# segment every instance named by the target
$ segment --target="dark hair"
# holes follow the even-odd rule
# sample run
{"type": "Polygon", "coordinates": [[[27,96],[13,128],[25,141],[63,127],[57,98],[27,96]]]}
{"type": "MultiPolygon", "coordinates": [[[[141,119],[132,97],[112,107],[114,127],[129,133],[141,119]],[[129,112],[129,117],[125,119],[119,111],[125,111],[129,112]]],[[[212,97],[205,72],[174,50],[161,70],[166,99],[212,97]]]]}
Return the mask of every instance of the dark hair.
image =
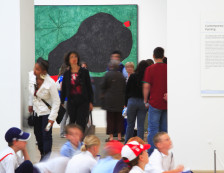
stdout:
{"type": "Polygon", "coordinates": [[[146,62],[147,62],[149,66],[155,63],[154,62],[152,59],[147,59],[146,62]]]}
{"type": "Polygon", "coordinates": [[[67,65],[63,63],[60,68],[59,71],[58,77],[59,77],[64,74],[68,67],[67,65]]]}
{"type": "Polygon", "coordinates": [[[83,61],[80,63],[81,67],[84,63],[87,67],[88,69],[88,66],[86,62],[84,61],[83,61]]]}
{"type": "Polygon", "coordinates": [[[13,142],[8,142],[8,146],[10,147],[13,146],[13,142]]]}
{"type": "Polygon", "coordinates": [[[75,51],[71,51],[67,53],[64,58],[64,62],[67,66],[71,66],[69,61],[70,59],[70,55],[72,54],[76,54],[76,55],[78,59],[78,66],[79,64],[80,58],[79,54],[75,51]]]}
{"type": "Polygon", "coordinates": [[[156,59],[163,59],[164,57],[164,49],[162,47],[158,47],[154,49],[153,54],[156,59]]]}
{"type": "Polygon", "coordinates": [[[42,57],[39,57],[36,62],[38,65],[39,63],[39,67],[40,66],[42,70],[44,70],[48,72],[49,65],[48,61],[43,59],[42,57]]]}
{"type": "Polygon", "coordinates": [[[163,59],[163,63],[167,64],[167,57],[164,57],[163,59]]]}
{"type": "Polygon", "coordinates": [[[122,54],[121,51],[117,50],[116,50],[112,52],[111,55],[115,54],[119,54],[120,56],[120,58],[122,58],[122,54]]]}
{"type": "Polygon", "coordinates": [[[78,125],[73,123],[74,124],[68,124],[65,128],[65,134],[68,134],[69,129],[73,128],[77,128],[78,129],[83,133],[83,128],[82,127],[78,125]]]}
{"type": "MultiPolygon", "coordinates": [[[[131,161],[126,163],[129,167],[126,167],[122,169],[121,170],[119,173],[128,173],[130,171],[132,167],[137,165],[139,160],[139,155],[143,154],[141,152],[135,159],[131,161]]],[[[123,157],[122,158],[123,160],[127,160],[127,158],[123,157]]]]}
{"type": "Polygon", "coordinates": [[[140,61],[135,71],[136,75],[137,73],[138,79],[138,84],[141,84],[142,82],[143,76],[144,78],[145,69],[149,66],[146,60],[141,60],[143,61],[140,61]]]}

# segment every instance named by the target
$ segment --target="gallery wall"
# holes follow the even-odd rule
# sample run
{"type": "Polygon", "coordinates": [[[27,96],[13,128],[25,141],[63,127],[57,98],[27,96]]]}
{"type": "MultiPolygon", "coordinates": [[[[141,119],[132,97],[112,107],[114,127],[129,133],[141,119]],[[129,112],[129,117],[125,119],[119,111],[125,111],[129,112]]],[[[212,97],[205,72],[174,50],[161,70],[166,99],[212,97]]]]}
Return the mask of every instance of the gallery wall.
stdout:
{"type": "MultiPolygon", "coordinates": [[[[176,163],[181,163],[193,169],[204,170],[213,170],[213,150],[217,149],[217,165],[218,169],[224,169],[222,162],[224,159],[224,153],[223,149],[224,143],[222,139],[224,129],[223,122],[223,107],[224,101],[223,97],[202,97],[200,94],[200,20],[202,12],[211,11],[221,11],[224,4],[223,0],[184,0],[180,1],[176,0],[169,1],[167,5],[165,0],[144,0],[140,1],[134,0],[111,0],[107,2],[98,0],[36,0],[35,5],[83,5],[134,4],[138,4],[139,8],[138,49],[139,60],[151,58],[153,49],[157,46],[161,46],[167,48],[166,54],[169,60],[168,67],[168,85],[169,99],[168,108],[169,120],[168,129],[173,142],[176,163]]],[[[24,84],[27,79],[25,74],[33,67],[33,61],[29,59],[34,55],[34,43],[28,37],[32,38],[34,33],[25,34],[21,32],[23,23],[20,22],[26,17],[20,14],[21,9],[19,1],[14,0],[12,1],[2,1],[0,8],[0,20],[3,27],[0,27],[0,45],[2,65],[0,69],[2,82],[0,86],[1,104],[0,139],[4,138],[5,131],[10,127],[14,126],[21,127],[22,121],[22,115],[26,113],[27,101],[25,98],[26,87],[24,90],[24,84]],[[26,41],[30,42],[29,47],[26,41]]],[[[101,111],[96,111],[94,117],[98,127],[105,127],[105,120],[101,117],[105,117],[105,112],[101,111]]],[[[7,145],[2,139],[0,145],[0,150],[7,145]]],[[[32,21],[26,23],[28,28],[32,25],[32,21]]],[[[33,16],[32,9],[29,15],[33,16]]],[[[26,7],[31,9],[32,5],[26,7]]],[[[30,31],[34,30],[31,26],[30,31]]]]}
{"type": "Polygon", "coordinates": [[[0,22],[1,20],[0,35],[1,66],[0,71],[1,75],[0,96],[1,94],[0,101],[1,114],[0,129],[0,150],[7,145],[4,140],[4,136],[6,131],[9,127],[16,126],[21,127],[21,98],[20,100],[21,95],[20,88],[21,90],[20,83],[20,24],[20,3],[16,0],[10,1],[1,1],[0,10],[0,22]]]}
{"type": "MultiPolygon", "coordinates": [[[[175,157],[176,161],[196,170],[213,170],[214,166],[213,150],[216,150],[217,154],[217,168],[223,171],[224,149],[223,150],[224,143],[223,137],[224,127],[224,110],[224,97],[202,97],[200,94],[201,86],[200,51],[200,26],[202,15],[205,13],[210,13],[223,12],[223,8],[224,2],[220,0],[181,0],[183,1],[173,0],[168,2],[167,7],[167,45],[168,67],[168,91],[169,95],[168,104],[168,129],[173,142],[175,157]]],[[[224,81],[221,77],[220,80],[224,81]]],[[[223,20],[219,22],[224,22],[223,20]]]]}

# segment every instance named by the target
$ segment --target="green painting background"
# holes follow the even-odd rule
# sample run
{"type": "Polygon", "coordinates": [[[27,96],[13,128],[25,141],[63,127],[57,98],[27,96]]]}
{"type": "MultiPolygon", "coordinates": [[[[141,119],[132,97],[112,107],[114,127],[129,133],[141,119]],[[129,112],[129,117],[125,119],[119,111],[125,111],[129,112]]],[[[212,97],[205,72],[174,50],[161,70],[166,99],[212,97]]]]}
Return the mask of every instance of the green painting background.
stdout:
{"type": "MultiPolygon", "coordinates": [[[[104,12],[112,15],[118,20],[123,23],[127,21],[131,21],[131,26],[127,28],[131,30],[132,35],[133,43],[131,51],[129,55],[122,63],[124,64],[127,62],[132,61],[136,68],[137,62],[137,5],[104,5],[100,6],[95,6],[35,6],[35,61],[38,57],[42,57],[47,60],[48,58],[48,54],[60,43],[68,39],[76,34],[81,23],[87,18],[96,14],[100,12],[104,12]]],[[[105,72],[90,72],[92,77],[102,77],[105,72]]]]}

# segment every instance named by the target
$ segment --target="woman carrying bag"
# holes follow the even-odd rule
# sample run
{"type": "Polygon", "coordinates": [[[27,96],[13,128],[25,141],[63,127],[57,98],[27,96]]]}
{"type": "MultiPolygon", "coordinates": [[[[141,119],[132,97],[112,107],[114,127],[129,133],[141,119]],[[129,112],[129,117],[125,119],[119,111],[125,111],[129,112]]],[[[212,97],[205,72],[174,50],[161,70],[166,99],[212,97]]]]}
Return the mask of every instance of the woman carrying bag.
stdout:
{"type": "Polygon", "coordinates": [[[65,99],[67,96],[67,109],[69,116],[70,120],[70,124],[75,123],[79,125],[85,130],[89,117],[89,111],[92,111],[93,107],[92,102],[93,104],[93,94],[89,72],[87,69],[80,67],[79,62],[80,58],[77,52],[73,51],[70,51],[65,57],[65,63],[68,67],[69,65],[69,70],[64,73],[63,84],[62,82],[61,99],[61,103],[64,104],[65,99]]]}
{"type": "Polygon", "coordinates": [[[41,160],[48,154],[50,154],[52,147],[52,127],[58,115],[58,112],[60,104],[60,99],[58,94],[57,87],[54,81],[47,73],[49,65],[47,61],[40,57],[37,61],[34,67],[34,71],[29,72],[29,91],[30,95],[29,100],[29,111],[31,114],[34,110],[34,132],[38,146],[41,156],[41,160]],[[51,110],[46,104],[47,102],[50,106],[51,104],[51,110]]]}

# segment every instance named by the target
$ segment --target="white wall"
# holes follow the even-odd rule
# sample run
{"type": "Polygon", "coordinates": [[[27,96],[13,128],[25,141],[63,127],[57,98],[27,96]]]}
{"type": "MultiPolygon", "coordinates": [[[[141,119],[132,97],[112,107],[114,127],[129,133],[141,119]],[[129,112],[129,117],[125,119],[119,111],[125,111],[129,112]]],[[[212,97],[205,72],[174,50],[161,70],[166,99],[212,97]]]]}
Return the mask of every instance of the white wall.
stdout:
{"type": "Polygon", "coordinates": [[[29,132],[32,134],[27,146],[31,160],[34,161],[37,157],[35,156],[36,152],[30,152],[33,150],[33,146],[35,146],[35,141],[36,143],[35,137],[33,134],[33,128],[28,128],[27,125],[27,117],[29,116],[28,109],[28,92],[29,94],[28,87],[28,72],[32,70],[35,62],[35,39],[34,18],[34,1],[32,0],[20,0],[20,48],[21,52],[20,56],[21,68],[20,72],[21,76],[21,115],[23,126],[24,131],[29,132]]]}
{"type": "MultiPolygon", "coordinates": [[[[176,159],[179,162],[194,169],[201,170],[213,170],[213,153],[212,149],[208,143],[209,140],[217,151],[218,156],[224,161],[224,142],[223,138],[224,126],[224,118],[223,114],[224,97],[200,97],[200,23],[201,13],[211,11],[223,11],[224,1],[220,0],[173,0],[168,2],[167,7],[167,55],[169,60],[168,65],[168,85],[169,101],[168,106],[169,114],[168,118],[169,124],[169,132],[173,140],[176,159]]],[[[218,159],[217,164],[218,169],[224,169],[219,160],[218,159]]]]}
{"type": "Polygon", "coordinates": [[[20,99],[21,96],[20,91],[20,13],[20,8],[18,0],[14,0],[10,1],[1,1],[0,10],[0,19],[1,23],[0,32],[0,46],[1,58],[0,56],[1,63],[0,74],[1,72],[0,99],[1,116],[0,127],[0,150],[7,145],[4,139],[5,132],[12,126],[20,127],[21,125],[20,110],[21,112],[20,99]]]}
{"type": "MultiPolygon", "coordinates": [[[[160,46],[166,48],[166,0],[140,0],[142,1],[136,0],[112,0],[108,1],[102,0],[34,0],[34,5],[108,5],[131,4],[138,4],[138,55],[139,61],[145,59],[152,58],[152,53],[154,48],[160,46]]],[[[93,120],[95,124],[96,122],[97,127],[106,127],[105,117],[106,113],[102,110],[96,109],[93,112],[93,120]]]]}

